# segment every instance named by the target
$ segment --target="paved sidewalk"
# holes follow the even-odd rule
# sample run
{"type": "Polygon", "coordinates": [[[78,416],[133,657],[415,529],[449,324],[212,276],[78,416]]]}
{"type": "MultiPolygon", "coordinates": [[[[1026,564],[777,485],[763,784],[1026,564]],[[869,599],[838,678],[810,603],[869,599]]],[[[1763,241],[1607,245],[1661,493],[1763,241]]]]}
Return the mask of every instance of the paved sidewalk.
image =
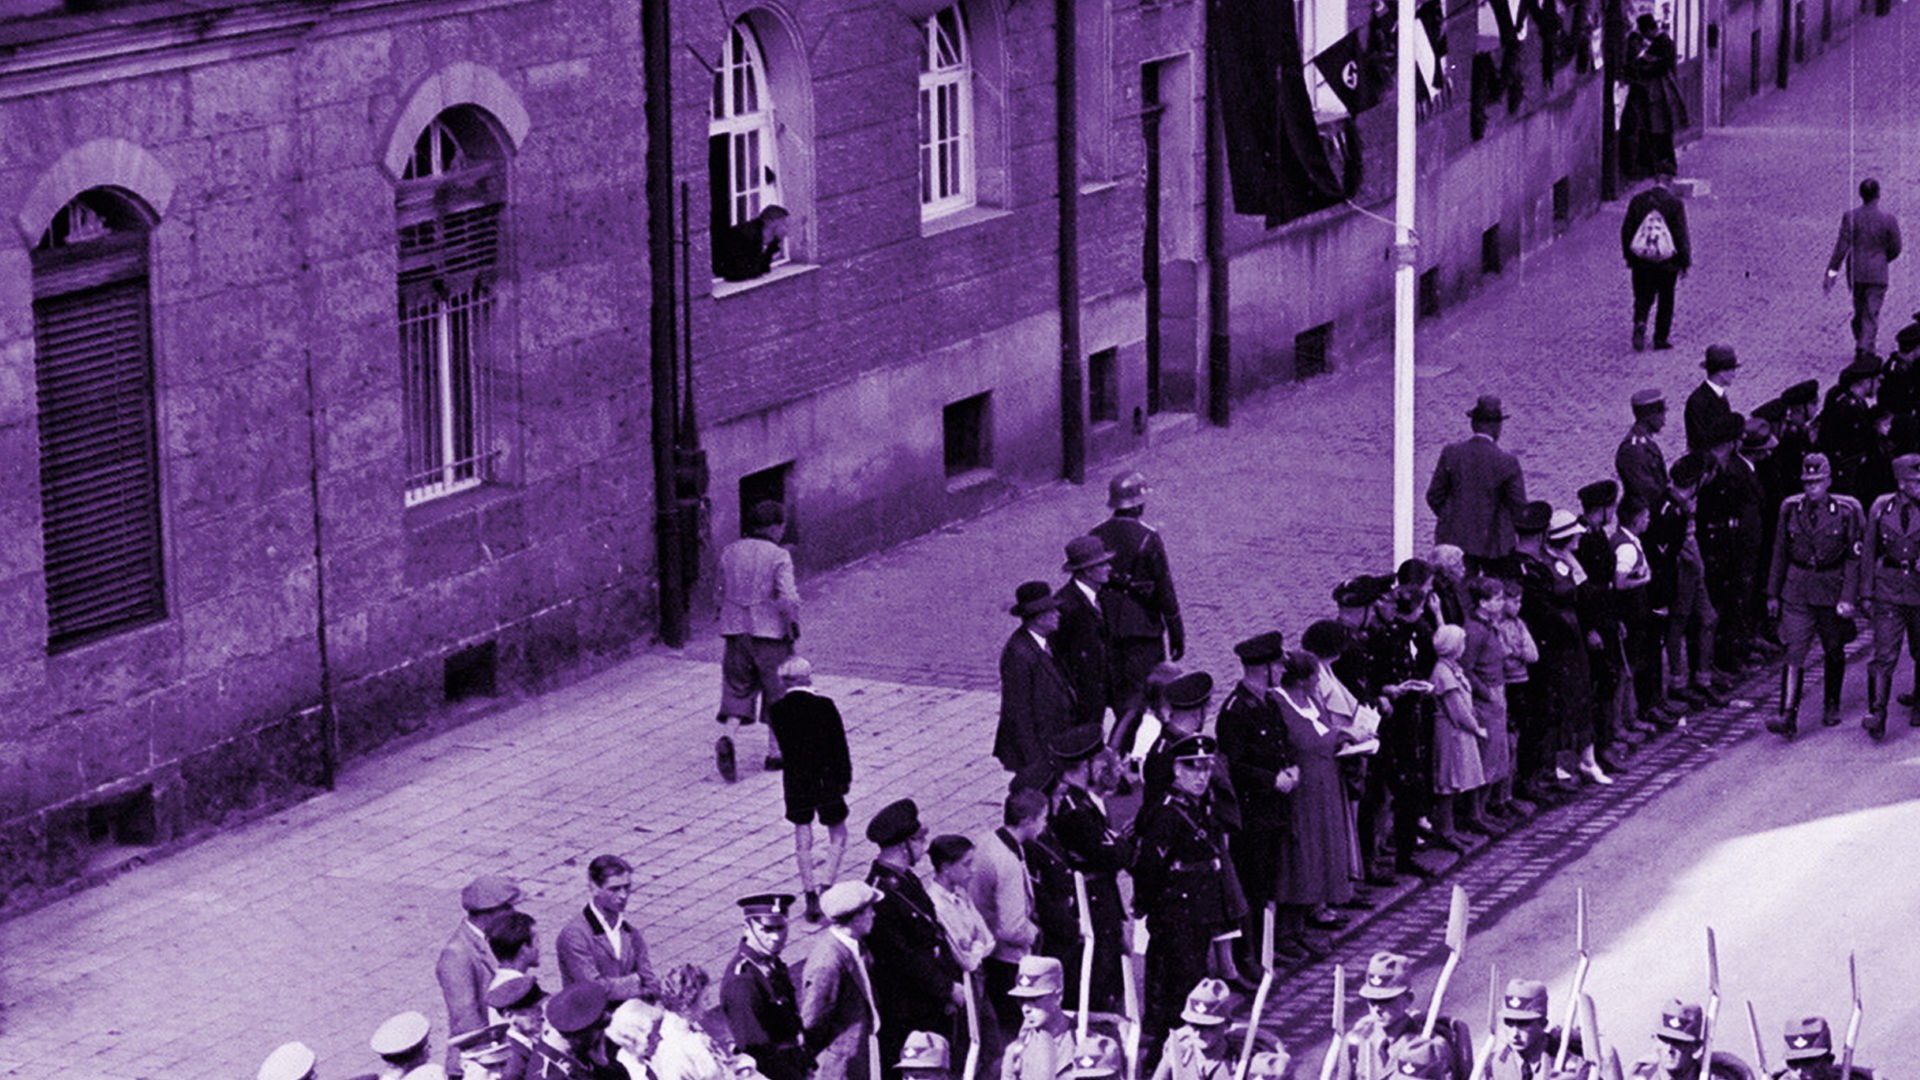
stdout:
{"type": "MultiPolygon", "coordinates": [[[[777,779],[749,766],[739,785],[720,785],[710,765],[718,644],[707,638],[681,655],[648,654],[579,684],[350,768],[339,789],[0,927],[0,1077],[229,1077],[250,1075],[273,1044],[298,1036],[318,1048],[328,1077],[367,1069],[366,1036],[390,1012],[420,1007],[445,1037],[432,960],[458,920],[457,889],[477,872],[502,871],[522,881],[547,945],[582,901],[586,861],[603,850],[628,854],[639,869],[633,906],[660,966],[693,960],[716,972],[734,942],[733,896],[792,883],[791,831],[781,819],[777,779]]],[[[1683,151],[1682,169],[1710,186],[1689,208],[1699,265],[1680,288],[1675,352],[1635,354],[1628,349],[1628,282],[1617,252],[1618,204],[1608,207],[1422,330],[1418,415],[1421,483],[1442,443],[1465,435],[1465,411],[1479,392],[1500,392],[1513,415],[1503,440],[1524,459],[1531,494],[1567,504],[1580,484],[1608,473],[1635,388],[1664,387],[1676,412],[1694,382],[1706,343],[1730,341],[1744,360],[1732,399],[1743,411],[1812,371],[1829,380],[1847,359],[1845,298],[1817,289],[1835,223],[1864,170],[1881,174],[1892,211],[1910,214],[1919,158],[1920,14],[1905,4],[1796,76],[1794,84],[1683,151]]],[[[1030,576],[1057,579],[1063,542],[1104,517],[1103,484],[1048,487],[1008,507],[806,583],[806,649],[849,721],[856,769],[853,825],[899,793],[916,796],[935,831],[979,831],[995,819],[1003,775],[988,757],[996,709],[995,666],[1014,584],[1030,576]]],[[[1332,581],[1389,563],[1390,372],[1384,344],[1376,356],[1240,407],[1231,430],[1202,430],[1144,452],[1133,462],[1159,486],[1147,514],[1165,533],[1191,629],[1190,664],[1231,677],[1231,641],[1275,624],[1292,634],[1327,610],[1332,581]]],[[[1645,782],[1622,785],[1477,858],[1463,874],[1522,864],[1535,882],[1572,849],[1560,829],[1588,836],[1684,775],[1698,757],[1675,739],[1645,782]]],[[[1428,924],[1438,889],[1375,921],[1382,941],[1428,924]]],[[[1912,257],[1895,264],[1888,319],[1920,306],[1912,257]]],[[[1280,997],[1298,1023],[1324,1007],[1324,976],[1309,974],[1320,998],[1290,988],[1280,997]]],[[[862,874],[872,847],[856,841],[845,872],[862,874]]]]}

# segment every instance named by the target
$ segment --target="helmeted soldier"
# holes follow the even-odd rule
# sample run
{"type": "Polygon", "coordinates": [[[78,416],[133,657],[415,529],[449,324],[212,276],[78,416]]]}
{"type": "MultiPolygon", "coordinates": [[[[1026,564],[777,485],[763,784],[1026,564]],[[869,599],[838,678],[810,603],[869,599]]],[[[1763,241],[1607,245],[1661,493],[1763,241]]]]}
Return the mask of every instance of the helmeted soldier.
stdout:
{"type": "MultiPolygon", "coordinates": [[[[1869,666],[1869,712],[1862,724],[1876,741],[1884,737],[1889,694],[1903,636],[1911,654],[1920,657],[1920,454],[1906,454],[1894,460],[1897,490],[1876,500],[1868,515],[1861,562],[1865,578],[1862,595],[1868,605],[1874,631],[1873,654],[1869,666]]],[[[1910,720],[1920,726],[1920,712],[1910,720]]],[[[1915,680],[1920,684],[1920,667],[1915,680]]]]}
{"type": "MultiPolygon", "coordinates": [[[[1841,1070],[1835,1057],[1830,1028],[1825,1020],[1819,1016],[1790,1019],[1785,1026],[1784,1067],[1772,1075],[1780,1080],[1836,1080],[1841,1070]]],[[[1856,1065],[1849,1065],[1850,1076],[1862,1080],[1872,1080],[1872,1070],[1856,1065]]]]}
{"type": "Polygon", "coordinates": [[[795,898],[786,894],[758,894],[739,899],[746,930],[734,959],[720,982],[720,1003],[736,1048],[753,1059],[766,1080],[806,1080],[813,1058],[805,1051],[798,1001],[789,970],[780,955],[788,937],[788,910],[795,898]]]}
{"type": "Polygon", "coordinates": [[[1116,716],[1123,716],[1138,704],[1147,677],[1155,664],[1165,659],[1180,660],[1185,651],[1185,632],[1161,534],[1142,520],[1145,498],[1150,490],[1142,473],[1131,471],[1114,477],[1109,486],[1110,518],[1090,530],[1113,554],[1108,581],[1100,589],[1101,606],[1111,644],[1111,702],[1116,716]]]}
{"type": "Polygon", "coordinates": [[[1631,395],[1631,407],[1635,419],[1616,451],[1616,470],[1625,493],[1639,496],[1651,506],[1667,491],[1667,467],[1656,437],[1664,427],[1667,415],[1667,404],[1660,390],[1644,389],[1631,395]]]}
{"type": "MultiPolygon", "coordinates": [[[[1395,1047],[1417,1039],[1425,1023],[1425,1014],[1413,1008],[1413,994],[1410,981],[1411,959],[1382,950],[1371,957],[1358,994],[1366,1003],[1368,1012],[1354,1023],[1345,1037],[1352,1080],[1387,1080],[1398,1073],[1392,1055],[1395,1047]]],[[[1451,1064],[1455,1058],[1450,1041],[1451,1026],[1443,1021],[1437,1024],[1434,1042],[1446,1049],[1442,1057],[1451,1064]]],[[[1463,1071],[1449,1065],[1449,1071],[1438,1074],[1444,1077],[1463,1071]]]]}
{"type": "Polygon", "coordinates": [[[1865,532],[1865,515],[1855,498],[1831,492],[1831,467],[1825,455],[1814,451],[1804,458],[1802,470],[1803,493],[1788,497],[1780,508],[1766,594],[1769,615],[1778,616],[1785,650],[1779,718],[1769,722],[1768,728],[1791,739],[1796,732],[1807,648],[1817,632],[1824,650],[1822,723],[1829,727],[1839,723],[1839,703],[1845,668],[1844,650],[1859,589],[1860,561],[1865,532]]]}
{"type": "Polygon", "coordinates": [[[1828,455],[1834,475],[1833,490],[1860,498],[1865,497],[1858,486],[1861,474],[1874,447],[1876,435],[1872,409],[1868,401],[1880,369],[1871,356],[1859,356],[1841,372],[1835,387],[1830,391],[1817,423],[1818,434],[1817,447],[1828,455]]]}
{"type": "Polygon", "coordinates": [[[1153,1080],[1227,1080],[1233,1074],[1233,1051],[1228,1035],[1228,1015],[1232,995],[1225,983],[1217,979],[1203,979],[1188,994],[1180,1019],[1185,1023],[1172,1033],[1153,1073],[1153,1080]]]}

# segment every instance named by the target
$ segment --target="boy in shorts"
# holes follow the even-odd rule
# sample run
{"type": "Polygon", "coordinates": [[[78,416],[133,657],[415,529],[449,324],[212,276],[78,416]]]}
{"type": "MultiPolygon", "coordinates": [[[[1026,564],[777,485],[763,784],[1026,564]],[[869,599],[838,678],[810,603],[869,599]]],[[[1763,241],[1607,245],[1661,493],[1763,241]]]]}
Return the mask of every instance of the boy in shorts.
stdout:
{"type": "Polygon", "coordinates": [[[777,671],[785,691],[768,709],[768,723],[784,755],[783,787],[786,819],[794,824],[796,855],[805,902],[805,918],[816,924],[822,919],[818,896],[824,883],[816,881],[812,823],[816,815],[828,834],[828,853],[824,886],[836,882],[847,843],[846,820],[849,812],[845,797],[850,788],[851,774],[850,757],[842,719],[833,700],[812,691],[810,661],[794,655],[781,663],[777,671]]]}

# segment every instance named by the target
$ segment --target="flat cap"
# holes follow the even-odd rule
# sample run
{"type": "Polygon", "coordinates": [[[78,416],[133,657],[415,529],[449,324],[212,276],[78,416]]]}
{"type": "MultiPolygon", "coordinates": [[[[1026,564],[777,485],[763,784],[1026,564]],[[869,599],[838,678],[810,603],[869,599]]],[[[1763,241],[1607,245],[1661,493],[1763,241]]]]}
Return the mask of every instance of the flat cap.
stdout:
{"type": "Polygon", "coordinates": [[[1547,530],[1551,522],[1553,511],[1551,504],[1543,500],[1535,500],[1526,504],[1514,517],[1514,527],[1517,532],[1524,534],[1537,534],[1547,530]]]}
{"type": "Polygon", "coordinates": [[[597,982],[579,982],[565,988],[549,1001],[546,1012],[546,1021],[560,1034],[578,1034],[600,1022],[606,1011],[608,999],[604,986],[597,982]]]}
{"type": "Polygon", "coordinates": [[[884,847],[900,843],[916,835],[922,827],[918,817],[917,806],[912,799],[900,799],[882,808],[870,821],[866,829],[867,839],[879,846],[884,847]]]}
{"type": "Polygon", "coordinates": [[[1615,505],[1619,496],[1619,483],[1611,479],[1604,479],[1586,485],[1578,489],[1577,496],[1582,508],[1589,511],[1615,505]]]}
{"type": "Polygon", "coordinates": [[[370,1047],[377,1055],[388,1057],[408,1054],[423,1044],[428,1036],[430,1025],[426,1016],[416,1011],[406,1011],[390,1017],[377,1028],[369,1042],[370,1047]]]}
{"type": "Polygon", "coordinates": [[[1285,654],[1284,637],[1279,631],[1267,631],[1248,638],[1234,645],[1232,650],[1245,664],[1259,664],[1275,662],[1285,654]]]}
{"type": "Polygon", "coordinates": [[[260,1066],[257,1075],[257,1080],[307,1080],[312,1076],[316,1063],[316,1056],[313,1050],[302,1042],[292,1041],[283,1044],[270,1053],[260,1066]]]}
{"type": "Polygon", "coordinates": [[[883,896],[880,890],[864,882],[846,879],[831,886],[820,896],[820,903],[823,914],[830,919],[845,919],[874,904],[883,896]]]}
{"type": "Polygon", "coordinates": [[[1503,1020],[1522,1021],[1545,1019],[1548,1014],[1548,992],[1545,984],[1539,981],[1515,978],[1509,982],[1504,991],[1500,1015],[1503,1020]]]}
{"type": "Polygon", "coordinates": [[[475,879],[462,889],[461,902],[463,909],[472,912],[486,911],[507,906],[517,902],[522,894],[520,888],[508,878],[498,875],[483,875],[475,879]]]}
{"type": "Polygon", "coordinates": [[[489,1007],[497,1010],[520,1009],[530,1007],[543,1000],[548,996],[532,975],[523,974],[506,979],[486,992],[485,1001],[489,1007]]]}
{"type": "Polygon", "coordinates": [[[1167,702],[1172,708],[1183,709],[1201,708],[1206,705],[1214,687],[1213,679],[1205,671],[1194,671],[1180,676],[1171,682],[1166,689],[1167,702]]]}
{"type": "Polygon", "coordinates": [[[1722,344],[1714,344],[1707,348],[1702,366],[1709,373],[1733,369],[1740,365],[1733,347],[1722,344]]]}
{"type": "Polygon", "coordinates": [[[1780,399],[1789,407],[1813,405],[1818,399],[1818,380],[1809,379],[1791,385],[1781,392],[1780,399]]]}
{"type": "Polygon", "coordinates": [[[1652,410],[1665,410],[1666,402],[1662,390],[1649,388],[1636,391],[1631,397],[1631,406],[1636,413],[1652,410]]]}
{"type": "Polygon", "coordinates": [[[1093,757],[1104,744],[1099,724],[1087,723],[1068,728],[1057,733],[1048,740],[1048,750],[1053,758],[1064,763],[1074,763],[1093,757]]]}

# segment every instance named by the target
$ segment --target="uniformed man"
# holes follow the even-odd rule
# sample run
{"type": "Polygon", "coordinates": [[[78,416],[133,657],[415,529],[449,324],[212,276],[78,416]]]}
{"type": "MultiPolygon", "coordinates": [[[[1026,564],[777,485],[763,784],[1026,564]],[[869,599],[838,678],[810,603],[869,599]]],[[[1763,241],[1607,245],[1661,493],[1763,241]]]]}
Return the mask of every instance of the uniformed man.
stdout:
{"type": "Polygon", "coordinates": [[[1885,358],[1876,401],[1897,416],[1911,417],[1920,412],[1920,321],[1901,328],[1896,337],[1896,348],[1885,358]]]}
{"type": "Polygon", "coordinates": [[[1125,1069],[1124,1051],[1120,1043],[1109,1036],[1091,1031],[1086,1037],[1076,1042],[1072,1064],[1063,1074],[1063,1080],[1093,1080],[1119,1076],[1125,1069]]]}
{"type": "Polygon", "coordinates": [[[1002,1080],[1056,1080],[1071,1064],[1075,1051],[1073,1021],[1064,1008],[1065,981],[1063,964],[1051,957],[1031,955],[1020,961],[1015,983],[1007,994],[1018,1001],[1021,1013],[1021,1028],[1008,1045],[1002,1060],[1000,1074],[1002,1080]]]}
{"type": "Polygon", "coordinates": [[[1858,485],[1877,437],[1870,402],[1879,373],[1879,365],[1870,354],[1858,357],[1841,372],[1835,387],[1830,391],[1817,423],[1817,448],[1828,455],[1833,473],[1833,490],[1860,498],[1864,496],[1858,485]]]}
{"type": "MultiPolygon", "coordinates": [[[[1299,773],[1288,738],[1284,713],[1272,689],[1278,685],[1278,668],[1285,655],[1283,635],[1271,630],[1239,642],[1234,647],[1244,672],[1222,705],[1216,724],[1219,749],[1240,804],[1241,826],[1235,845],[1235,864],[1252,923],[1244,940],[1259,941],[1261,914],[1277,895],[1280,853],[1292,823],[1289,795],[1298,784],[1299,773]]],[[[1302,927],[1281,927],[1275,941],[1276,956],[1288,960],[1304,960],[1308,954],[1298,935],[1302,927]]]]}
{"type": "Polygon", "coordinates": [[[949,1080],[952,1074],[952,1051],[949,1041],[939,1034],[930,1032],[914,1032],[909,1034],[903,1046],[900,1058],[896,1066],[908,1080],[949,1080]]]}
{"type": "Polygon", "coordinates": [[[1815,407],[1818,401],[1818,380],[1808,379],[1783,389],[1779,399],[1785,407],[1784,420],[1774,428],[1779,444],[1773,456],[1784,463],[1787,478],[1797,477],[1805,455],[1814,449],[1812,426],[1815,407]]]}
{"type": "Polygon", "coordinates": [[[611,1003],[604,986],[597,982],[578,982],[562,990],[549,1001],[546,1018],[556,1040],[542,1039],[536,1048],[539,1055],[537,1076],[542,1080],[617,1080],[626,1072],[616,1059],[617,1052],[605,1036],[608,1009],[611,1003]]]}
{"type": "Polygon", "coordinates": [[[1185,1023],[1172,1033],[1152,1075],[1154,1080],[1228,1080],[1233,1070],[1233,1052],[1228,1035],[1228,1017],[1231,995],[1226,983],[1216,979],[1203,979],[1188,993],[1180,1018],[1185,1023]]]}
{"type": "MultiPolygon", "coordinates": [[[[1395,1075],[1392,1052],[1396,1045],[1417,1038],[1425,1023],[1425,1014],[1413,1008],[1414,1000],[1410,982],[1411,960],[1405,956],[1383,951],[1371,956],[1359,993],[1367,1006],[1367,1013],[1353,1024],[1346,1036],[1346,1045],[1350,1060],[1352,1080],[1384,1080],[1395,1075]]],[[[1448,1027],[1436,1024],[1436,1042],[1446,1045],[1448,1027]]]]}
{"type": "MultiPolygon", "coordinates": [[[[874,927],[866,942],[874,955],[871,977],[880,1024],[879,1040],[882,1062],[896,1063],[908,1032],[948,1030],[953,1014],[966,1006],[960,965],[954,957],[931,900],[912,869],[924,852],[928,837],[912,799],[901,799],[883,808],[869,823],[866,836],[880,849],[866,882],[882,894],[874,907],[874,927]]],[[[889,1080],[898,1080],[898,1068],[888,1067],[889,1080]]]]}
{"type": "Polygon", "coordinates": [[[283,1044],[274,1050],[262,1063],[257,1074],[257,1080],[313,1080],[316,1058],[314,1052],[303,1043],[295,1041],[283,1044]]]}
{"type": "MultiPolygon", "coordinates": [[[[1054,790],[1048,830],[1069,871],[1084,876],[1095,945],[1089,1004],[1094,1011],[1119,1012],[1123,1007],[1126,908],[1118,885],[1118,875],[1130,862],[1130,849],[1114,832],[1103,801],[1091,790],[1091,762],[1104,745],[1096,729],[1080,728],[1060,734],[1052,747],[1060,778],[1054,790]]],[[[1069,984],[1078,987],[1082,951],[1076,947],[1065,958],[1069,984]]]]}
{"type": "Polygon", "coordinates": [[[1609,478],[1584,485],[1576,493],[1581,506],[1580,524],[1585,528],[1574,544],[1574,555],[1585,572],[1585,579],[1576,589],[1578,615],[1582,628],[1588,632],[1588,658],[1592,684],[1595,747],[1598,762],[1608,771],[1624,771],[1630,747],[1646,740],[1617,711],[1619,683],[1625,673],[1625,655],[1620,607],[1614,588],[1616,557],[1613,539],[1620,485],[1609,478]]]}
{"type": "Polygon", "coordinates": [[[1634,421],[1616,451],[1615,463],[1621,484],[1627,494],[1640,496],[1651,505],[1667,490],[1667,467],[1656,437],[1664,427],[1667,415],[1667,406],[1662,392],[1656,389],[1642,389],[1630,397],[1634,421]]]}
{"type": "Polygon", "coordinates": [[[1753,469],[1737,449],[1746,436],[1744,418],[1735,413],[1715,421],[1710,429],[1712,468],[1702,485],[1697,504],[1697,532],[1708,594],[1719,617],[1714,665],[1732,677],[1743,672],[1752,643],[1750,615],[1758,593],[1757,551],[1761,538],[1761,493],[1753,469]]]}
{"type": "Polygon", "coordinates": [[[416,1011],[406,1011],[390,1017],[378,1027],[369,1042],[370,1048],[383,1061],[378,1073],[379,1080],[399,1080],[416,1067],[427,1063],[430,1056],[429,1041],[430,1024],[424,1015],[416,1011]]]}
{"type": "Polygon", "coordinates": [[[1448,1042],[1439,1036],[1427,1037],[1416,1034],[1393,1044],[1390,1052],[1389,1075],[1404,1080],[1461,1080],[1451,1047],[1448,1042]]]}
{"type": "Polygon", "coordinates": [[[1207,975],[1233,971],[1229,945],[1240,934],[1247,907],[1228,848],[1228,820],[1212,790],[1217,744],[1212,737],[1193,734],[1173,748],[1173,780],[1166,792],[1142,810],[1136,824],[1137,852],[1133,873],[1135,909],[1145,918],[1149,936],[1146,958],[1142,1054],[1148,1061],[1171,1029],[1188,991],[1207,975]]]}
{"type": "MultiPolygon", "coordinates": [[[[1835,1057],[1830,1028],[1825,1020],[1819,1017],[1789,1019],[1785,1026],[1784,1067],[1772,1074],[1779,1080],[1836,1080],[1841,1070],[1835,1057]]],[[[1873,1070],[1851,1064],[1849,1070],[1851,1077],[1872,1080],[1873,1070]]]]}
{"type": "MultiPolygon", "coordinates": [[[[1920,658],[1920,454],[1906,454],[1894,460],[1897,490],[1876,500],[1869,511],[1861,561],[1865,577],[1862,589],[1874,630],[1873,656],[1869,664],[1869,714],[1862,724],[1875,740],[1883,739],[1894,668],[1898,661],[1901,642],[1905,636],[1910,653],[1920,658]]],[[[1910,721],[1920,727],[1920,712],[1910,721]]],[[[1920,685],[1920,666],[1916,667],[1916,683],[1920,685]]]]}
{"type": "Polygon", "coordinates": [[[1185,633],[1162,537],[1142,520],[1145,498],[1150,490],[1142,473],[1131,471],[1113,477],[1108,492],[1112,516],[1090,531],[1113,553],[1108,580],[1100,589],[1100,604],[1111,642],[1111,693],[1115,716],[1125,716],[1139,704],[1147,676],[1158,662],[1183,658],[1185,633]]]}
{"type": "Polygon", "coordinates": [[[1283,1048],[1272,1051],[1255,1053],[1249,1062],[1247,1074],[1248,1080],[1287,1080],[1290,1071],[1291,1057],[1283,1048]]]}
{"type": "Polygon", "coordinates": [[[1859,588],[1860,560],[1865,532],[1865,514],[1852,496],[1831,493],[1831,468],[1825,455],[1814,451],[1805,456],[1802,468],[1803,493],[1789,497],[1780,508],[1767,589],[1767,614],[1778,618],[1785,651],[1779,716],[1767,725],[1790,740],[1796,732],[1807,648],[1817,632],[1824,650],[1822,724],[1832,727],[1840,722],[1839,703],[1845,668],[1844,650],[1859,588]]]}
{"type": "Polygon", "coordinates": [[[1554,1073],[1552,1062],[1565,1033],[1549,1025],[1549,998],[1545,984],[1534,980],[1512,979],[1505,988],[1500,1013],[1502,1036],[1488,1062],[1488,1080],[1582,1080],[1593,1073],[1591,1063],[1570,1055],[1561,1073],[1554,1073]]]}
{"type": "Polygon", "coordinates": [[[742,941],[720,984],[720,1003],[737,1049],[753,1059],[767,1080],[806,1080],[812,1057],[806,1052],[796,992],[789,970],[780,955],[788,939],[788,911],[794,899],[792,895],[766,893],[738,899],[745,925],[742,941]]]}
{"type": "MultiPolygon", "coordinates": [[[[1203,670],[1184,674],[1169,684],[1166,694],[1169,712],[1160,735],[1146,753],[1142,768],[1143,795],[1141,809],[1154,804],[1170,787],[1173,774],[1173,749],[1188,737],[1202,733],[1214,686],[1213,678],[1203,670]]],[[[1223,766],[1214,787],[1222,798],[1231,800],[1232,795],[1223,766]]]]}
{"type": "MultiPolygon", "coordinates": [[[[1640,1059],[1630,1072],[1637,1080],[1698,1080],[1701,1065],[1700,1056],[1703,1047],[1704,1015],[1700,1005],[1671,999],[1663,1009],[1660,1028],[1653,1034],[1661,1046],[1659,1055],[1640,1059]]],[[[1738,1075],[1726,1072],[1726,1065],[1716,1065],[1715,1075],[1738,1075]]],[[[1714,1058],[1718,1062],[1731,1056],[1717,1051],[1714,1058]]]]}
{"type": "Polygon", "coordinates": [[[496,1074],[506,1080],[521,1080],[525,1077],[537,1075],[538,1046],[545,1018],[542,1006],[547,996],[533,976],[521,974],[496,984],[488,993],[486,1002],[489,1008],[501,1016],[506,1026],[501,1045],[503,1051],[496,1074]]]}

